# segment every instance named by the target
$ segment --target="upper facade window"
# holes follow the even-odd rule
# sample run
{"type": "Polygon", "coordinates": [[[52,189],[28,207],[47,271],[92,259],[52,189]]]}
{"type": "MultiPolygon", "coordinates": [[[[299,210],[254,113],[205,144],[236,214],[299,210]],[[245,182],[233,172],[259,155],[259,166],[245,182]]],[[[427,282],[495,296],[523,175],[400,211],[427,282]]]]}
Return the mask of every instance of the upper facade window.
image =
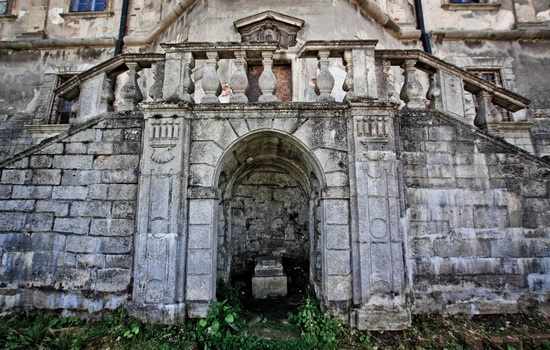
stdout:
{"type": "Polygon", "coordinates": [[[105,0],[73,0],[71,6],[71,11],[74,12],[100,11],[104,11],[105,9],[105,0]]]}
{"type": "Polygon", "coordinates": [[[486,3],[488,2],[487,0],[483,1],[485,0],[450,0],[450,3],[486,3]]]}
{"type": "Polygon", "coordinates": [[[9,1],[7,0],[0,0],[0,15],[6,15],[8,14],[9,6],[9,1]]]}

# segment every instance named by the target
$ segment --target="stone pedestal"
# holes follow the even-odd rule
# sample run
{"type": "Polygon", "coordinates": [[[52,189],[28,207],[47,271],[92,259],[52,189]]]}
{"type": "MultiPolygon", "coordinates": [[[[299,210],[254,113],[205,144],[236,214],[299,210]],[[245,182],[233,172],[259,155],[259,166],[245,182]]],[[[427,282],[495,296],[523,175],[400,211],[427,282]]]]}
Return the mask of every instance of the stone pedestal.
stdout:
{"type": "Polygon", "coordinates": [[[287,278],[284,273],[281,261],[281,258],[273,257],[261,257],[256,259],[255,274],[252,278],[252,293],[254,298],[259,299],[263,299],[275,297],[283,297],[287,295],[287,278]]]}

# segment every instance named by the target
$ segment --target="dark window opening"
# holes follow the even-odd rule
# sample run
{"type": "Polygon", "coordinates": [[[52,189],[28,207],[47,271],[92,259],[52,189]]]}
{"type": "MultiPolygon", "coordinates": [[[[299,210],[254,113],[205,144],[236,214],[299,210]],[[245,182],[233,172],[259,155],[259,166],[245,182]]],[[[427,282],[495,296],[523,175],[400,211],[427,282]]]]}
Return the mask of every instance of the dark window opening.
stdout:
{"type": "Polygon", "coordinates": [[[100,11],[104,11],[105,9],[105,0],[73,0],[71,6],[71,11],[74,12],[100,11]]]}
{"type": "MultiPolygon", "coordinates": [[[[73,110],[73,107],[77,100],[68,100],[63,98],[59,96],[55,96],[52,107],[49,120],[49,124],[67,124],[70,122],[71,118],[75,117],[73,110]]],[[[58,76],[56,86],[60,86],[71,78],[73,76],[68,75],[64,76],[58,76]]]]}
{"type": "MultiPolygon", "coordinates": [[[[275,95],[278,102],[285,102],[292,101],[292,72],[290,64],[277,64],[272,66],[272,70],[277,80],[275,95]]],[[[249,102],[258,102],[259,98],[262,94],[259,85],[259,79],[263,71],[263,65],[248,65],[248,71],[249,89],[248,98],[249,102]]]]}

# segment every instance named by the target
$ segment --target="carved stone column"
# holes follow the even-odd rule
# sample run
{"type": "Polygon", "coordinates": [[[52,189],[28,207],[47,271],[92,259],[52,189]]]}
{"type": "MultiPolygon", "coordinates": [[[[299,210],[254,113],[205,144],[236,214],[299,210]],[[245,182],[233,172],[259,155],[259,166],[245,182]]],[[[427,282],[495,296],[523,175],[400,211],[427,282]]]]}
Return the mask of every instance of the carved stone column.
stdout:
{"type": "Polygon", "coordinates": [[[248,103],[248,98],[246,94],[248,90],[248,80],[246,72],[246,51],[237,51],[234,53],[235,57],[234,63],[237,69],[230,79],[230,83],[233,94],[230,98],[230,102],[239,103],[248,103]]]}
{"type": "Polygon", "coordinates": [[[426,105],[425,101],[423,97],[423,88],[421,83],[417,78],[416,74],[417,74],[415,66],[416,64],[416,60],[405,60],[402,66],[404,70],[404,83],[400,94],[400,98],[406,103],[406,107],[412,109],[426,109],[426,105]]]}
{"type": "Polygon", "coordinates": [[[219,57],[217,52],[206,52],[207,59],[205,63],[204,74],[202,80],[202,85],[205,95],[202,99],[200,103],[219,103],[218,97],[221,92],[221,85],[217,71],[219,57]]]}
{"type": "Polygon", "coordinates": [[[487,131],[495,136],[502,137],[502,133],[499,127],[500,122],[502,122],[502,115],[500,111],[496,108],[494,106],[492,102],[492,94],[486,91],[482,90],[476,94],[478,105],[478,107],[476,112],[476,116],[474,120],[474,125],[483,130],[487,131]]]}
{"type": "Polygon", "coordinates": [[[273,60],[273,51],[263,51],[262,54],[263,71],[259,79],[259,86],[263,94],[259,98],[259,102],[276,102],[278,98],[274,95],[277,83],[277,80],[272,70],[273,60]]]}
{"type": "Polygon", "coordinates": [[[356,107],[352,106],[350,160],[350,179],[352,236],[353,300],[356,305],[356,324],[359,329],[404,329],[410,324],[410,316],[406,306],[406,295],[404,257],[404,242],[400,219],[399,162],[396,155],[394,121],[394,113],[392,108],[374,110],[370,108],[356,107]]]}
{"type": "Polygon", "coordinates": [[[187,169],[184,155],[189,151],[189,130],[180,107],[176,116],[171,108],[169,113],[162,110],[146,110],[143,151],[141,161],[138,195],[137,231],[135,235],[134,250],[134,282],[131,301],[129,307],[131,314],[149,322],[159,322],[166,323],[184,320],[185,314],[185,266],[187,246],[186,227],[186,199],[187,169]]]}
{"type": "Polygon", "coordinates": [[[316,83],[315,90],[318,95],[318,100],[321,102],[334,102],[335,98],[330,95],[334,86],[334,79],[331,73],[328,68],[330,51],[326,50],[320,50],[318,58],[319,62],[319,68],[320,70],[318,74],[316,83]]]}
{"type": "Polygon", "coordinates": [[[126,64],[129,69],[127,75],[128,73],[128,78],[125,84],[122,86],[120,94],[122,98],[122,102],[119,106],[119,111],[133,111],[138,110],[137,106],[139,102],[143,101],[143,96],[138,84],[137,80],[139,77],[138,73],[141,69],[138,63],[134,62],[127,62],[126,64]]]}

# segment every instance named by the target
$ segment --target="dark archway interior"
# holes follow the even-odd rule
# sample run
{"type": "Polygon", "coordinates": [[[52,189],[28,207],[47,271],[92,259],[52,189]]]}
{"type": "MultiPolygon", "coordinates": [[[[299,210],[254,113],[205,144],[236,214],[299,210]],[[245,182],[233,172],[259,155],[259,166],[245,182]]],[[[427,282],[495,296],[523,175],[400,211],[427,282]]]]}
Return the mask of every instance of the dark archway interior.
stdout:
{"type": "Polygon", "coordinates": [[[220,174],[219,186],[222,196],[219,209],[218,242],[218,279],[232,283],[239,281],[245,282],[245,291],[249,292],[252,277],[254,272],[255,258],[263,256],[272,256],[281,257],[284,270],[288,278],[288,293],[302,292],[313,281],[310,275],[317,275],[312,261],[319,260],[316,247],[319,235],[315,208],[319,191],[319,186],[312,161],[299,145],[287,137],[274,133],[266,132],[252,135],[236,144],[229,156],[225,157],[223,170],[220,174]]]}

